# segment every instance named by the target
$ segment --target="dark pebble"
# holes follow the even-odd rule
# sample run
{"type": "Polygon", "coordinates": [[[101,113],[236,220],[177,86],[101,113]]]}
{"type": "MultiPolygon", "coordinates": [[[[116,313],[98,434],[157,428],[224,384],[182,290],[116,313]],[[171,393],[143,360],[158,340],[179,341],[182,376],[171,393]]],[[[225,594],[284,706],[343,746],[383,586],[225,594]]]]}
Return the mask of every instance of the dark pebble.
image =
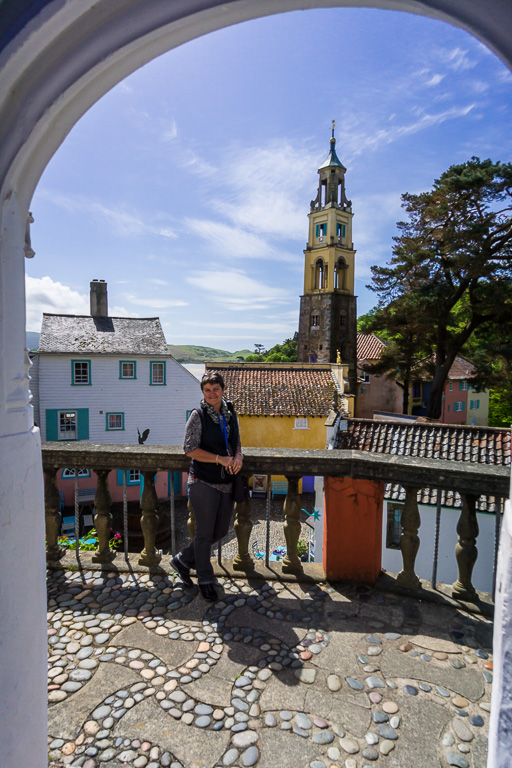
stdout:
{"type": "Polygon", "coordinates": [[[472,717],[471,717],[469,722],[474,726],[478,727],[482,727],[484,725],[484,721],[482,717],[483,716],[477,715],[472,717]]]}
{"type": "Polygon", "coordinates": [[[418,695],[418,690],[416,687],[409,685],[405,685],[404,688],[404,692],[410,695],[414,696],[418,695]]]}

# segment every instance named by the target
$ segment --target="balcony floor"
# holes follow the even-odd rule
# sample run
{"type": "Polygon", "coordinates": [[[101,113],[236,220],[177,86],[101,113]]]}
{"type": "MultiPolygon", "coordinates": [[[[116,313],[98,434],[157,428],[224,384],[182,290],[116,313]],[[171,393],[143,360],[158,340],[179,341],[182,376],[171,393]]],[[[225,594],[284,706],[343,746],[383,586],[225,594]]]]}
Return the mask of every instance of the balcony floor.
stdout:
{"type": "Polygon", "coordinates": [[[106,768],[214,768],[256,766],[263,768],[363,768],[379,765],[386,768],[485,767],[492,674],[492,624],[488,618],[473,616],[450,604],[439,605],[362,586],[220,578],[220,602],[207,604],[194,588],[185,588],[166,573],[76,570],[48,571],[49,700],[49,765],[106,768]]]}

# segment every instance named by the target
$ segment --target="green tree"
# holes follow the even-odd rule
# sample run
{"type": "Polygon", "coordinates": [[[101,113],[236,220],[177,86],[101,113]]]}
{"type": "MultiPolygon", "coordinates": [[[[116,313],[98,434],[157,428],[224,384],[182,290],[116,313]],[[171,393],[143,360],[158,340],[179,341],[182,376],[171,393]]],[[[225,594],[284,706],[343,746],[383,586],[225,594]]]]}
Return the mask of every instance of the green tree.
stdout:
{"type": "Polygon", "coordinates": [[[371,365],[363,366],[370,374],[385,375],[393,379],[403,387],[402,413],[408,413],[410,384],[413,379],[420,373],[422,361],[429,352],[428,338],[430,329],[425,327],[418,322],[408,302],[404,299],[400,304],[394,302],[384,307],[376,308],[369,313],[369,320],[365,325],[367,333],[375,333],[378,337],[387,342],[387,346],[382,350],[379,361],[371,365]]]}
{"type": "Polygon", "coordinates": [[[431,418],[440,418],[443,389],[451,366],[477,329],[488,331],[498,325],[511,323],[512,247],[512,165],[472,157],[470,161],[452,166],[435,181],[432,190],[418,195],[404,194],[401,200],[410,220],[397,223],[400,234],[396,237],[390,264],[384,267],[374,267],[371,288],[379,297],[379,311],[389,306],[389,311],[406,319],[415,329],[418,347],[430,347],[431,358],[427,367],[434,380],[426,415],[431,418]]]}
{"type": "MultiPolygon", "coordinates": [[[[297,338],[288,338],[281,344],[276,344],[269,351],[256,352],[255,354],[249,355],[245,358],[245,362],[297,362],[297,338]]],[[[257,343],[255,346],[256,350],[263,349],[263,345],[257,343]]]]}

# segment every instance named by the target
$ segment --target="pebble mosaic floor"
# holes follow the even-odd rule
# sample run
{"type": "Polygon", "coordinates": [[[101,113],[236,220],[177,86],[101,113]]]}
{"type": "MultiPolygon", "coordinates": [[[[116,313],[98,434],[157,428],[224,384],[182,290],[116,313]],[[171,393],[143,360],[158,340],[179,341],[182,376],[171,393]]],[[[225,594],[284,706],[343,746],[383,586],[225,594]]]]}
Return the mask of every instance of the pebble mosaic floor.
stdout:
{"type": "Polygon", "coordinates": [[[436,767],[485,768],[492,678],[491,637],[491,621],[448,606],[435,605],[351,585],[270,583],[219,579],[220,601],[206,604],[195,588],[186,588],[173,576],[126,573],[50,571],[48,578],[48,634],[49,766],[80,768],[226,768],[274,768],[432,768],[436,767]]]}

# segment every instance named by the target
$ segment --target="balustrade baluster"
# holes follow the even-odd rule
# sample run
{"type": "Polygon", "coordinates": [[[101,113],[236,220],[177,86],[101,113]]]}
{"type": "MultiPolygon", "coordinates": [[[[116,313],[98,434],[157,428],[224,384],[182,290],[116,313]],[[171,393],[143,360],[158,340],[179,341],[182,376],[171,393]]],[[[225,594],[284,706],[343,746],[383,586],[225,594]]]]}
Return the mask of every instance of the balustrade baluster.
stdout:
{"type": "Polygon", "coordinates": [[[57,476],[58,468],[45,468],[45,516],[46,538],[46,552],[47,560],[52,561],[59,560],[66,550],[58,546],[58,538],[60,530],[62,518],[60,512],[60,494],[57,485],[57,476]]]}
{"type": "Polygon", "coordinates": [[[251,517],[251,500],[249,496],[247,484],[247,477],[243,475],[245,497],[243,501],[235,503],[235,521],[234,526],[238,544],[238,551],[233,561],[233,569],[245,571],[254,569],[254,562],[248,551],[250,537],[253,525],[251,517]]]}
{"type": "Polygon", "coordinates": [[[94,517],[94,523],[98,538],[98,549],[92,557],[92,562],[97,563],[108,563],[114,560],[116,553],[110,549],[109,542],[111,537],[112,519],[111,508],[112,500],[108,484],[108,476],[111,470],[96,470],[98,480],[94,503],[96,509],[96,513],[94,517]]]}
{"type": "Polygon", "coordinates": [[[452,596],[457,599],[468,601],[474,601],[478,596],[471,580],[473,570],[478,554],[476,542],[479,532],[476,514],[476,496],[467,494],[461,494],[462,502],[462,508],[457,527],[458,541],[454,551],[458,567],[458,578],[452,586],[452,596]]]}
{"type": "Polygon", "coordinates": [[[283,526],[287,549],[287,553],[284,557],[282,563],[282,573],[299,573],[303,570],[301,561],[297,553],[297,547],[301,531],[300,516],[300,506],[298,490],[299,476],[286,476],[288,483],[288,488],[284,506],[285,521],[283,526]]]}
{"type": "Polygon", "coordinates": [[[419,588],[421,582],[414,570],[415,562],[420,543],[418,532],[421,522],[417,500],[417,495],[420,488],[408,486],[405,488],[406,494],[401,520],[402,530],[400,538],[400,548],[402,553],[403,567],[402,571],[398,574],[396,582],[398,586],[415,590],[419,588]]]}
{"type": "Polygon", "coordinates": [[[156,565],[160,563],[162,556],[161,552],[155,546],[158,527],[158,501],[155,488],[154,477],[154,470],[141,472],[144,478],[144,489],[142,494],[141,503],[142,512],[141,521],[141,526],[144,538],[144,547],[138,560],[138,564],[147,566],[156,565]]]}

